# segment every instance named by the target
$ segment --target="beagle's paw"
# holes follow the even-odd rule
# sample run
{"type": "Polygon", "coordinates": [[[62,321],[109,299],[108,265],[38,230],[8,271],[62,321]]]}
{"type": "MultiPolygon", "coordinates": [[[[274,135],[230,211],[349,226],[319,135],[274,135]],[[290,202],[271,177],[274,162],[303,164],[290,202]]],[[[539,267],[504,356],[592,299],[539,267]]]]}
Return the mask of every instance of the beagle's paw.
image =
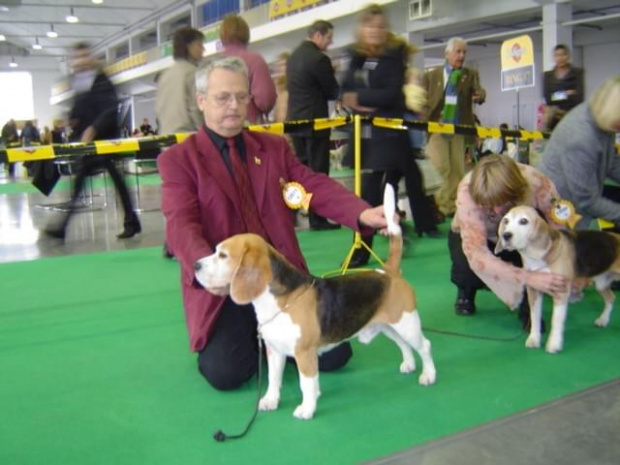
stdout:
{"type": "Polygon", "coordinates": [[[608,325],[609,321],[609,316],[603,316],[604,315],[601,316],[594,321],[595,325],[601,327],[605,327],[608,325]]]}
{"type": "Polygon", "coordinates": [[[293,414],[294,417],[298,419],[307,420],[312,419],[314,415],[315,411],[315,407],[314,406],[312,407],[305,405],[302,403],[296,408],[293,414]]]}
{"type": "Polygon", "coordinates": [[[259,404],[259,411],[268,411],[277,410],[279,403],[279,397],[273,396],[267,394],[260,399],[259,404]]]}
{"type": "Polygon", "coordinates": [[[403,361],[400,366],[400,372],[403,374],[408,374],[414,372],[416,368],[415,361],[403,361]]]}
{"type": "Polygon", "coordinates": [[[563,342],[560,338],[556,338],[550,337],[546,345],[546,352],[553,354],[557,353],[561,351],[563,347],[563,342]]]}
{"type": "Polygon", "coordinates": [[[419,384],[424,386],[428,386],[434,384],[436,380],[436,372],[434,371],[426,370],[428,371],[423,371],[419,378],[419,384]]]}
{"type": "Polygon", "coordinates": [[[525,343],[525,347],[528,348],[539,348],[540,346],[540,335],[538,334],[539,335],[530,334],[525,343]]]}

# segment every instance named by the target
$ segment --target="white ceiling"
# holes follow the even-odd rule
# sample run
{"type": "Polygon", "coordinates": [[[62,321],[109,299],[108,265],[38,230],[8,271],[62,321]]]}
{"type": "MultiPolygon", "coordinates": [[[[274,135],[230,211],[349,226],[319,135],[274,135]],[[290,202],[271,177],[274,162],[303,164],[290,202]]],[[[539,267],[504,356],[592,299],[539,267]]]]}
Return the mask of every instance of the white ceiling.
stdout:
{"type": "Polygon", "coordinates": [[[72,44],[85,40],[96,46],[104,39],[121,32],[131,25],[152,15],[163,7],[178,2],[174,0],[103,0],[103,4],[95,4],[90,0],[0,0],[0,34],[6,35],[6,42],[0,42],[0,55],[37,58],[55,58],[59,60],[66,55],[72,44]],[[79,19],[79,23],[71,24],[65,21],[65,17],[69,15],[71,6],[79,19]],[[58,34],[58,38],[48,38],[45,33],[50,30],[52,24],[58,34]],[[33,50],[32,46],[37,41],[43,46],[43,50],[33,50]]]}

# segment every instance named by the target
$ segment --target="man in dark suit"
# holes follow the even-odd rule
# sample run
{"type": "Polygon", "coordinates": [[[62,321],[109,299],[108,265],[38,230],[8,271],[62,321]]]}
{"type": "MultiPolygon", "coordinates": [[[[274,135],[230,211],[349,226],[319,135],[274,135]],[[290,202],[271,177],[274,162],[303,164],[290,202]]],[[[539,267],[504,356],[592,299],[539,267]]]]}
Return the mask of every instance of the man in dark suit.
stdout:
{"type": "MultiPolygon", "coordinates": [[[[253,232],[261,235],[300,270],[308,271],[294,232],[295,213],[284,202],[283,189],[286,183],[297,182],[311,195],[311,206],[320,214],[356,230],[386,227],[382,207],[373,208],[327,176],[314,172],[300,162],[292,153],[285,139],[279,136],[242,130],[250,98],[246,65],[239,57],[227,57],[210,63],[200,68],[196,76],[197,100],[206,122],[195,134],[160,155],[158,164],[162,179],[162,207],[166,220],[166,240],[180,263],[183,299],[191,350],[199,353],[198,360],[199,370],[211,385],[220,390],[236,389],[257,371],[256,317],[251,305],[238,306],[227,295],[215,295],[202,288],[194,278],[194,265],[197,260],[213,253],[215,246],[223,240],[239,233],[253,232]]],[[[319,366],[325,370],[335,369],[345,365],[352,353],[347,342],[322,355],[319,366]]]]}
{"type": "MultiPolygon", "coordinates": [[[[335,78],[331,60],[324,52],[332,42],[333,32],[333,25],[327,21],[317,20],[308,28],[307,37],[293,52],[288,61],[286,73],[287,77],[288,103],[287,121],[328,117],[328,101],[338,99],[339,85],[335,78]]],[[[297,157],[314,171],[320,173],[329,174],[330,150],[330,129],[317,131],[312,130],[305,134],[292,134],[292,139],[297,157]]],[[[309,217],[310,228],[314,230],[334,229],[340,226],[331,223],[311,210],[309,217]]]]}
{"type": "MultiPolygon", "coordinates": [[[[427,71],[424,76],[424,85],[428,94],[428,109],[427,116],[429,121],[457,124],[475,125],[473,109],[473,103],[483,104],[487,92],[480,86],[478,71],[463,66],[466,54],[466,42],[460,38],[451,38],[447,43],[445,51],[446,62],[444,66],[438,67],[427,71]]],[[[442,184],[435,196],[438,207],[445,216],[453,216],[455,211],[455,203],[458,184],[465,173],[465,138],[461,135],[436,134],[430,134],[426,148],[426,153],[442,178],[442,184]]]]}
{"type": "MultiPolygon", "coordinates": [[[[97,61],[92,55],[90,46],[86,43],[79,43],[74,46],[71,65],[73,70],[72,85],[75,96],[69,119],[69,123],[72,129],[70,142],[90,143],[96,140],[116,139],[119,135],[118,114],[118,98],[113,85],[97,61]]],[[[100,170],[106,170],[110,175],[119,194],[124,210],[124,229],[117,237],[121,239],[129,238],[141,232],[141,225],[136,214],[123,176],[116,167],[111,156],[87,155],[76,161],[78,168],[69,211],[57,226],[46,228],[45,233],[49,236],[64,239],[67,226],[71,217],[76,211],[86,178],[100,170]]]]}

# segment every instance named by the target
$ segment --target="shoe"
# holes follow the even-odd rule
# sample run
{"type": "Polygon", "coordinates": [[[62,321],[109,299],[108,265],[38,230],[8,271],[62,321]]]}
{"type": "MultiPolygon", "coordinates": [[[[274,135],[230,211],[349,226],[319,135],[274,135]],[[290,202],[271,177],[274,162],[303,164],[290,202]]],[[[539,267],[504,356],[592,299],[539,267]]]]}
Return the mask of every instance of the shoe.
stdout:
{"type": "Polygon", "coordinates": [[[65,235],[66,233],[64,228],[56,229],[51,228],[47,228],[43,231],[45,235],[46,236],[52,238],[65,240],[65,235]]]}
{"type": "Polygon", "coordinates": [[[169,259],[173,259],[175,258],[174,255],[168,246],[167,243],[164,243],[163,246],[163,250],[162,254],[164,258],[169,259]]]}
{"type": "Polygon", "coordinates": [[[430,238],[437,239],[437,238],[441,238],[442,236],[439,230],[435,228],[432,229],[424,231],[420,230],[416,230],[417,235],[421,238],[425,235],[430,238]]]}
{"type": "Polygon", "coordinates": [[[354,252],[350,262],[348,268],[359,268],[364,266],[368,264],[370,256],[370,254],[367,250],[363,249],[358,249],[354,251],[354,252]]]}
{"type": "Polygon", "coordinates": [[[475,295],[475,291],[461,289],[459,288],[455,305],[455,311],[458,315],[465,316],[473,316],[476,312],[475,301],[474,303],[475,295]]]}
{"type": "Polygon", "coordinates": [[[141,232],[141,225],[138,217],[134,215],[131,219],[124,222],[124,228],[123,232],[117,235],[117,238],[120,239],[130,238],[141,232]]]}
{"type": "Polygon", "coordinates": [[[328,222],[322,222],[310,226],[310,230],[316,231],[333,230],[340,229],[342,225],[328,222]]]}

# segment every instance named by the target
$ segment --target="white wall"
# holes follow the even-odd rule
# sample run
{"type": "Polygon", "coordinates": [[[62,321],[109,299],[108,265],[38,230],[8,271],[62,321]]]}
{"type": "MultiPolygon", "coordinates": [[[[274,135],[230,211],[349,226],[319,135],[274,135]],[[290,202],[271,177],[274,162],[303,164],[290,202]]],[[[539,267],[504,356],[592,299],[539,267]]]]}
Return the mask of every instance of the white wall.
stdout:
{"type": "Polygon", "coordinates": [[[50,105],[51,88],[62,76],[59,71],[50,71],[36,70],[32,71],[33,87],[34,109],[34,114],[40,129],[47,125],[51,128],[53,119],[65,116],[63,107],[50,105]]]}

